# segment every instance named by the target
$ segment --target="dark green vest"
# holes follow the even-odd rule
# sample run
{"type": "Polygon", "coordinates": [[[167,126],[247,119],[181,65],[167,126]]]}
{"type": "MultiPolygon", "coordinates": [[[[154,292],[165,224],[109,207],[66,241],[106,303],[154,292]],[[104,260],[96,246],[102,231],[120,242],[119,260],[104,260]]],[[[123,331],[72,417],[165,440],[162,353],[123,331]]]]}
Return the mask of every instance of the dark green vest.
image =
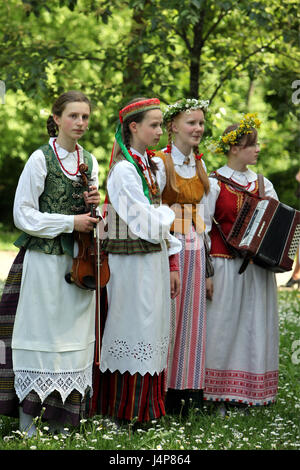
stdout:
{"type": "MultiPolygon", "coordinates": [[[[88,188],[82,184],[80,180],[76,181],[69,179],[63,172],[51,146],[47,144],[40,147],[45,156],[47,171],[44,190],[39,199],[39,210],[42,212],[70,215],[80,214],[85,212],[85,206],[83,197],[83,193],[88,188]]],[[[73,257],[73,244],[74,242],[73,233],[63,233],[52,239],[36,237],[23,232],[15,243],[16,246],[43,252],[49,254],[60,255],[66,253],[73,257]]],[[[87,176],[90,178],[93,164],[92,157],[87,151],[83,150],[84,161],[88,166],[87,176]]]]}
{"type": "MultiPolygon", "coordinates": [[[[117,254],[127,254],[125,255],[149,253],[161,251],[162,250],[160,242],[155,244],[137,237],[132,234],[126,223],[122,220],[108,201],[108,237],[103,242],[103,249],[107,252],[117,254]]],[[[152,204],[159,205],[160,203],[160,191],[157,183],[155,182],[157,190],[157,193],[154,195],[149,191],[152,204]]],[[[120,153],[112,162],[111,169],[119,162],[127,159],[120,153]]]]}

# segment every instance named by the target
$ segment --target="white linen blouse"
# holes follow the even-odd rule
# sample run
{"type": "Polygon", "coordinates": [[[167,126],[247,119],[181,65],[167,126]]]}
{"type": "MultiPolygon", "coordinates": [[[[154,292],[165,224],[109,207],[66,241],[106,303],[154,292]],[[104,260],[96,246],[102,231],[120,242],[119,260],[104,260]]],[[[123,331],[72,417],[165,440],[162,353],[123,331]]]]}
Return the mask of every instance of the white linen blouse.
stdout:
{"type": "MultiPolygon", "coordinates": [[[[162,250],[154,253],[126,255],[109,254],[110,279],[107,285],[108,303],[108,312],[102,342],[100,368],[103,372],[107,370],[133,374],[138,373],[142,375],[159,373],[166,368],[170,330],[170,277],[168,256],[181,251],[181,242],[168,232],[174,219],[174,212],[167,206],[152,206],[143,191],[142,181],[134,166],[129,161],[121,161],[114,166],[109,174],[107,186],[110,203],[118,214],[128,226],[133,234],[152,243],[161,243],[162,250]],[[166,244],[166,238],[169,242],[168,250],[166,244]]],[[[142,155],[132,148],[133,153],[138,155],[146,165],[148,155],[142,155]]]]}
{"type": "MultiPolygon", "coordinates": [[[[68,255],[51,255],[32,250],[26,250],[23,266],[20,293],[14,326],[12,342],[13,356],[13,367],[15,375],[15,389],[21,402],[31,390],[36,390],[42,401],[55,389],[61,394],[63,402],[74,388],[84,395],[87,387],[92,387],[92,369],[95,335],[95,296],[93,292],[80,289],[74,284],[68,284],[65,279],[65,274],[71,271],[73,259],[68,255]]],[[[15,196],[13,215],[16,227],[30,235],[52,239],[63,232],[70,233],[74,230],[74,216],[70,215],[43,213],[39,211],[39,197],[43,193],[47,171],[45,157],[41,149],[37,149],[29,158],[20,177],[15,196]]],[[[73,174],[77,168],[77,152],[70,153],[56,144],[58,154],[65,168],[73,174]]],[[[98,163],[93,155],[92,183],[98,187],[98,163]]],[[[80,163],[83,162],[83,148],[79,146],[80,163]]],[[[64,172],[69,179],[76,180],[76,176],[71,176],[64,172]]],[[[54,138],[50,138],[49,143],[53,149],[54,138]]]]}

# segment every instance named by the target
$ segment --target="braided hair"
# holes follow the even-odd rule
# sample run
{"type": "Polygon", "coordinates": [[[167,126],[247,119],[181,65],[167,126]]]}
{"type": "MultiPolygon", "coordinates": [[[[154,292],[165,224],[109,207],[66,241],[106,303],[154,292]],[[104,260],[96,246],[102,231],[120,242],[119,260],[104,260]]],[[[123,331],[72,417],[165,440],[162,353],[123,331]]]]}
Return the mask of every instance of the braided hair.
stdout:
{"type": "Polygon", "coordinates": [[[173,159],[171,155],[172,141],[172,121],[168,121],[166,124],[167,135],[168,141],[168,147],[170,151],[165,153],[165,157],[166,177],[166,187],[167,187],[178,193],[179,191],[177,187],[175,169],[173,159]]]}
{"type": "MultiPolygon", "coordinates": [[[[148,111],[144,111],[142,112],[138,112],[135,114],[131,115],[127,118],[124,121],[122,127],[122,136],[124,144],[128,150],[130,149],[131,137],[131,132],[129,127],[132,122],[134,122],[138,123],[142,122],[145,116],[148,111]]],[[[155,175],[157,173],[158,167],[156,163],[150,158],[148,159],[149,163],[149,166],[151,170],[155,175]]],[[[144,100],[147,100],[147,98],[137,98],[129,102],[126,106],[130,104],[144,100]]]]}
{"type": "MultiPolygon", "coordinates": [[[[176,185],[176,180],[174,163],[171,155],[172,145],[172,123],[174,118],[178,116],[180,112],[173,116],[171,120],[166,122],[166,126],[168,139],[168,147],[169,151],[166,155],[165,164],[166,162],[166,169],[167,179],[166,186],[174,190],[178,193],[178,189],[176,185]]],[[[205,194],[209,193],[210,186],[208,176],[201,161],[201,160],[196,159],[196,173],[204,188],[205,194]]],[[[199,155],[199,149],[198,145],[193,147],[193,151],[195,155],[199,155]]],[[[203,114],[205,112],[202,110],[203,114]]]]}
{"type": "Polygon", "coordinates": [[[53,115],[50,115],[47,120],[47,127],[48,135],[51,137],[57,137],[58,133],[58,127],[53,118],[53,115]]]}

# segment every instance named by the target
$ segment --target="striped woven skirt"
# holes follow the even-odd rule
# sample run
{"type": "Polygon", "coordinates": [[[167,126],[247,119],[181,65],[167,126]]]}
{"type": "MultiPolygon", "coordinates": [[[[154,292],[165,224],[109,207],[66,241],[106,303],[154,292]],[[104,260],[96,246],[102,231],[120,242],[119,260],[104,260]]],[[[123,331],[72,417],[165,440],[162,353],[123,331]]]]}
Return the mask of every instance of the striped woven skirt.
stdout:
{"type": "Polygon", "coordinates": [[[205,371],[206,316],[205,260],[205,251],[202,237],[198,235],[193,227],[189,235],[176,234],[177,238],[182,242],[182,250],[180,254],[179,262],[181,283],[181,293],[172,301],[171,318],[171,338],[169,351],[167,388],[182,390],[186,389],[195,390],[204,389],[205,371]]]}
{"type": "MultiPolygon", "coordinates": [[[[0,414],[14,417],[18,416],[19,401],[14,388],[14,378],[11,343],[15,316],[18,303],[25,250],[21,249],[13,263],[7,278],[4,288],[0,304],[0,414]]],[[[47,397],[43,403],[34,391],[30,392],[22,402],[23,411],[32,416],[38,416],[42,415],[45,420],[51,420],[56,422],[75,426],[79,424],[81,417],[85,416],[86,406],[86,400],[82,400],[81,394],[74,389],[64,403],[58,393],[54,392],[47,397]]]]}
{"type": "Polygon", "coordinates": [[[254,264],[249,264],[246,270],[242,275],[237,274],[241,264],[240,258],[232,259],[213,257],[215,273],[214,278],[214,295],[212,301],[208,301],[206,364],[206,377],[204,393],[204,399],[217,402],[222,401],[234,404],[238,403],[248,405],[266,405],[274,402],[276,398],[278,385],[279,341],[277,298],[277,287],[274,273],[266,270],[254,264]]]}
{"type": "Polygon", "coordinates": [[[97,403],[93,402],[92,406],[94,415],[95,413],[116,418],[120,420],[124,420],[131,421],[136,418],[138,422],[146,422],[152,419],[157,419],[165,415],[164,398],[164,372],[151,376],[148,372],[143,376],[137,373],[132,376],[128,371],[123,374],[117,371],[113,372],[107,371],[103,373],[98,370],[97,376],[94,381],[99,385],[98,393],[94,390],[93,397],[97,398],[97,403]]]}

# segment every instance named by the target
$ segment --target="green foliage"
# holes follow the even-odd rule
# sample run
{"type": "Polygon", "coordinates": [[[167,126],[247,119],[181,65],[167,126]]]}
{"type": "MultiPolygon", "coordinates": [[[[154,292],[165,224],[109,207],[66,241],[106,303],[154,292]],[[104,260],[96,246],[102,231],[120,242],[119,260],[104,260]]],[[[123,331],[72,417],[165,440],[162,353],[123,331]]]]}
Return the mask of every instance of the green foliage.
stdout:
{"type": "Polygon", "coordinates": [[[2,214],[1,221],[5,225],[10,228],[12,227],[11,210],[13,206],[15,191],[16,180],[20,175],[23,168],[23,162],[21,158],[17,157],[15,158],[9,158],[0,161],[0,213],[2,214]]]}
{"type": "MultiPolygon", "coordinates": [[[[20,231],[14,228],[12,229],[6,222],[5,224],[1,223],[0,224],[0,251],[9,252],[13,251],[18,252],[19,250],[14,244],[20,234],[20,231]]],[[[0,274],[0,278],[4,275],[0,274]]]]}
{"type": "Polygon", "coordinates": [[[297,166],[294,165],[285,171],[278,171],[270,174],[269,177],[274,185],[278,195],[279,199],[283,202],[300,211],[300,187],[299,183],[295,179],[296,174],[299,170],[299,165],[297,166]]]}
{"type": "MultiPolygon", "coordinates": [[[[299,110],[292,100],[292,85],[299,71],[297,0],[266,0],[259,2],[224,0],[125,0],[55,0],[51,2],[30,0],[13,0],[0,3],[0,16],[5,19],[0,32],[1,55],[0,60],[1,79],[6,83],[6,104],[0,106],[0,167],[9,157],[17,166],[20,158],[25,162],[29,154],[47,140],[45,123],[54,99],[66,89],[81,89],[92,99],[94,107],[89,134],[81,141],[97,158],[100,164],[100,181],[103,195],[108,165],[119,108],[135,96],[158,96],[164,105],[183,97],[199,97],[211,100],[210,112],[207,117],[206,136],[217,135],[229,124],[239,118],[243,113],[257,111],[263,122],[261,133],[263,144],[258,170],[266,174],[283,171],[297,162],[299,150],[297,139],[299,110]]],[[[15,183],[10,179],[6,187],[11,199],[20,169],[16,166],[15,183]]],[[[207,155],[209,171],[219,165],[220,160],[207,155]]]]}

